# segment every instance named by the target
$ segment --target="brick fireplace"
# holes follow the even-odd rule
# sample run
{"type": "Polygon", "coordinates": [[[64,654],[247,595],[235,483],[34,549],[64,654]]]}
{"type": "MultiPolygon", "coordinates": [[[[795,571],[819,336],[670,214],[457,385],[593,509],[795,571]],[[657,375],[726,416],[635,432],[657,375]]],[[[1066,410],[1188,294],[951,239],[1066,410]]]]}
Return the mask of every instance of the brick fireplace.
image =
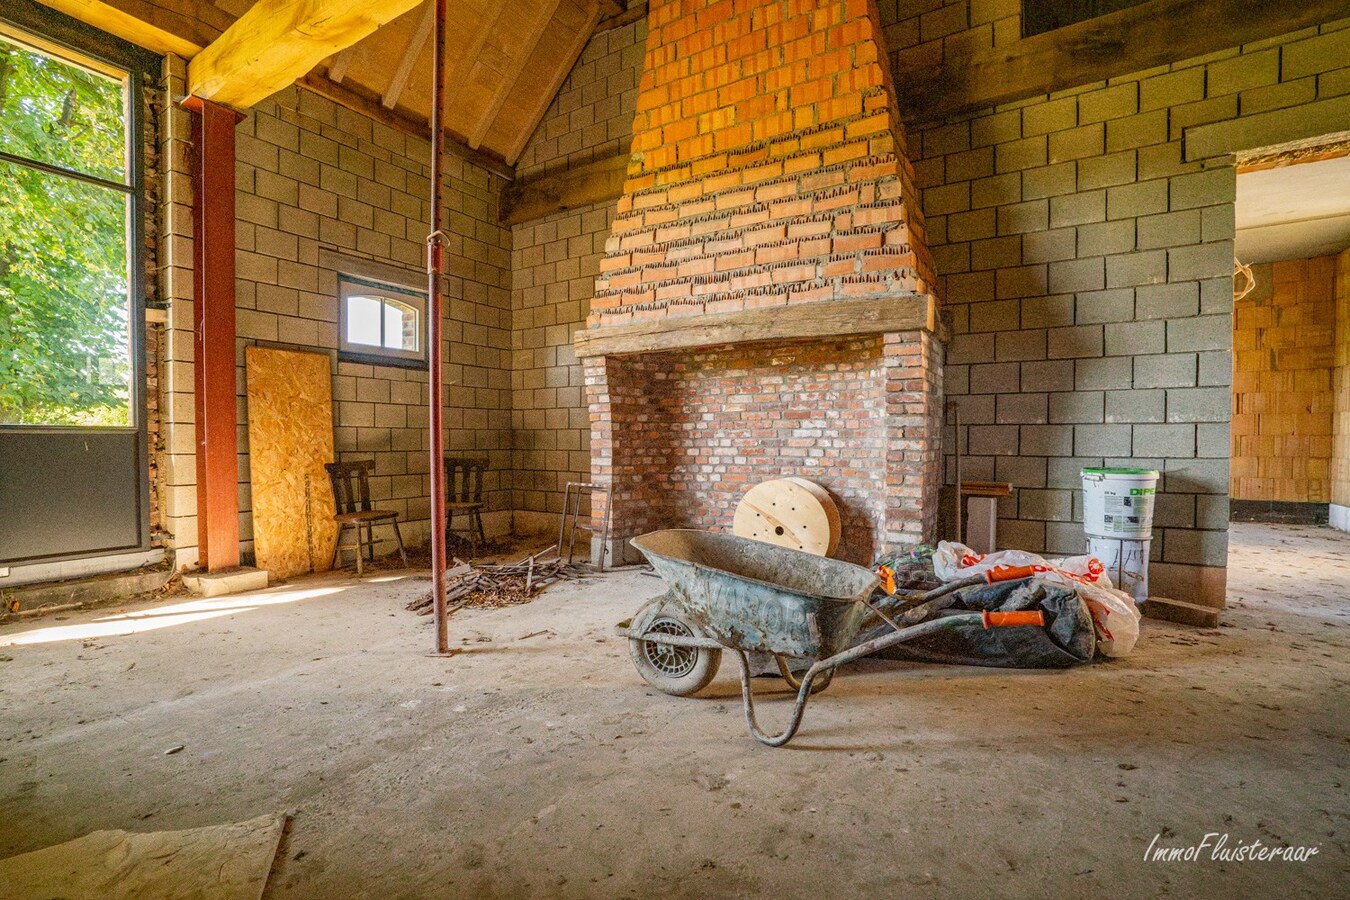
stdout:
{"type": "Polygon", "coordinates": [[[590,416],[593,481],[609,485],[615,556],[623,559],[627,538],[662,526],[728,529],[740,495],[759,480],[790,475],[812,478],[829,490],[841,512],[843,534],[838,556],[867,564],[885,547],[932,539],[937,513],[942,355],[933,274],[872,0],[653,0],[629,168],[586,326],[573,342],[583,363],[590,416]]]}

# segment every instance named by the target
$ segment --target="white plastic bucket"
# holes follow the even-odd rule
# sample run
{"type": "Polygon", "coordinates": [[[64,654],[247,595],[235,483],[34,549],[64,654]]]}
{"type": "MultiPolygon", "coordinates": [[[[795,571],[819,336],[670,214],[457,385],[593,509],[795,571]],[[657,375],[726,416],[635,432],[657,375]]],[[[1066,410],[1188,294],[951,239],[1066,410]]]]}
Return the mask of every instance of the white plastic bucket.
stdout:
{"type": "Polygon", "coordinates": [[[1138,604],[1148,599],[1148,568],[1151,540],[1135,540],[1111,538],[1089,537],[1088,542],[1088,553],[1101,561],[1115,588],[1131,595],[1138,604]]]}
{"type": "Polygon", "coordinates": [[[1084,495],[1084,526],[1087,536],[1136,540],[1150,540],[1157,481],[1160,474],[1155,470],[1132,468],[1086,468],[1081,471],[1084,495]]]}

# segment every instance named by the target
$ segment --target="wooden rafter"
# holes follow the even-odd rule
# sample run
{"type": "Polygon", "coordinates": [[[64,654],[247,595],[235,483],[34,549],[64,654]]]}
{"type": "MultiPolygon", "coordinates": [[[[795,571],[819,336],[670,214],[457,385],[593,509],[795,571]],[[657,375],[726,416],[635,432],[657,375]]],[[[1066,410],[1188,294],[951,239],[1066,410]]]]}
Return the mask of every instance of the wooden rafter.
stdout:
{"type": "Polygon", "coordinates": [[[425,7],[424,13],[400,60],[399,65],[383,95],[381,102],[386,109],[393,109],[404,91],[414,67],[430,36],[434,22],[434,3],[428,2],[425,7]]]}
{"type": "Polygon", "coordinates": [[[341,84],[345,77],[355,50],[354,45],[341,50],[334,58],[328,72],[328,78],[337,84],[341,84]]]}
{"type": "Polygon", "coordinates": [[[474,36],[469,46],[449,70],[446,86],[445,104],[447,109],[453,109],[460,91],[464,85],[490,34],[496,29],[506,4],[499,3],[495,14],[489,20],[485,19],[481,26],[474,36]]]}
{"type": "Polygon", "coordinates": [[[195,97],[246,108],[295,82],[328,57],[360,41],[385,24],[418,5],[419,0],[269,0],[260,0],[188,65],[188,92],[195,97]]]}
{"type": "Polygon", "coordinates": [[[502,73],[502,78],[490,103],[481,111],[468,139],[469,146],[475,149],[479,147],[495,121],[502,106],[511,93],[534,53],[547,27],[553,19],[562,0],[544,0],[529,31],[518,44],[518,49],[509,66],[508,71],[502,73]]]}
{"type": "Polygon", "coordinates": [[[590,39],[600,16],[599,3],[592,3],[589,15],[570,43],[564,56],[567,61],[565,65],[559,67],[545,90],[540,92],[526,119],[526,126],[506,154],[507,163],[514,166],[571,70],[572,66],[590,39]]]}

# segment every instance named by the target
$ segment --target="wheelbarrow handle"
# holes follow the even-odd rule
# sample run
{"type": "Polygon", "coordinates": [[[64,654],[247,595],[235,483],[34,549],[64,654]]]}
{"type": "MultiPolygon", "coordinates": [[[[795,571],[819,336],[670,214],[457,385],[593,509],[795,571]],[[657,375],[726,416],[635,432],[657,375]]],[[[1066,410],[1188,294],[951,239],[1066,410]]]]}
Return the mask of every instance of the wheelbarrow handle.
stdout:
{"type": "Polygon", "coordinates": [[[1020,566],[996,567],[989,569],[985,575],[985,580],[991,584],[999,582],[1014,581],[1033,577],[1037,572],[1036,567],[1029,565],[1020,566]]]}
{"type": "Polygon", "coordinates": [[[996,627],[1025,626],[1044,626],[1045,622],[1044,613],[1040,610],[1028,611],[994,612],[983,611],[983,625],[985,629],[996,627]]]}

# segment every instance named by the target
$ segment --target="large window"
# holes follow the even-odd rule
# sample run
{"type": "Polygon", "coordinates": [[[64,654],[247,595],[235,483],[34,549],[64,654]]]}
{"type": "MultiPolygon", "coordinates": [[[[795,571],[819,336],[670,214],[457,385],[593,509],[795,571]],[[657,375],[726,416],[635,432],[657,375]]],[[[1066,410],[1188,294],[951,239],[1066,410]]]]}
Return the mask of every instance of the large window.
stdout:
{"type": "Polygon", "coordinates": [[[419,368],[426,363],[426,294],[411,288],[364,279],[348,275],[339,275],[339,303],[340,357],[359,362],[419,368]]]}
{"type": "Polygon", "coordinates": [[[133,197],[136,183],[131,140],[131,80],[126,73],[7,31],[0,31],[0,425],[59,426],[134,426],[133,297],[133,197]]]}

